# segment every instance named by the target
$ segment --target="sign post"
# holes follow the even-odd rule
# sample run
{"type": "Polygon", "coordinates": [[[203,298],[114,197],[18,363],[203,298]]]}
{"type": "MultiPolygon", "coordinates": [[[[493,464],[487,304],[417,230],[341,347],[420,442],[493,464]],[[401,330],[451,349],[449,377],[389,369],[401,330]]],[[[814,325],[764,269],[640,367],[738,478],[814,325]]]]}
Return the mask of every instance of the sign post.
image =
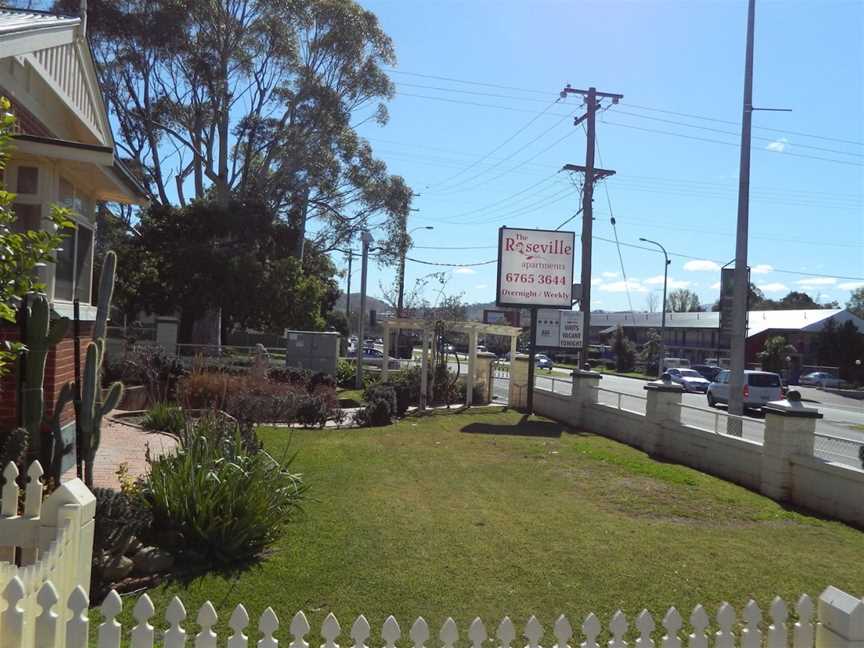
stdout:
{"type": "Polygon", "coordinates": [[[538,308],[570,310],[572,306],[575,233],[550,230],[541,230],[500,227],[499,232],[499,241],[496,303],[497,307],[529,308],[531,312],[530,344],[527,399],[528,414],[533,414],[534,375],[537,341],[538,308]]]}

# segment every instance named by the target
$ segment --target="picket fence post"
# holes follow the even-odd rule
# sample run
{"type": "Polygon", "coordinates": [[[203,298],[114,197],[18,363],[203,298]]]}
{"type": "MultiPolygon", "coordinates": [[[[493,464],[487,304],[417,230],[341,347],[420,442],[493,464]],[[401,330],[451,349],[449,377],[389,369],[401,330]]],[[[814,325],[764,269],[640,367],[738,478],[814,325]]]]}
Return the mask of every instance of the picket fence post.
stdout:
{"type": "Polygon", "coordinates": [[[819,597],[818,606],[818,621],[816,635],[816,648],[864,648],[864,601],[830,585],[819,597]]]}

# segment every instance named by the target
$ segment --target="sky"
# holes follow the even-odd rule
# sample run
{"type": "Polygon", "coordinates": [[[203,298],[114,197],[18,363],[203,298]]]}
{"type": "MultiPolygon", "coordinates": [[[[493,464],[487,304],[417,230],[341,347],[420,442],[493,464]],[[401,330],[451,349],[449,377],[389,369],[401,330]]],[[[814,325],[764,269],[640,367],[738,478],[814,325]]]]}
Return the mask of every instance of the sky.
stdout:
{"type": "MultiPolygon", "coordinates": [[[[576,178],[559,171],[565,163],[585,164],[585,135],[570,116],[583,114],[578,97],[558,98],[563,85],[624,94],[622,101],[597,116],[598,165],[617,173],[595,188],[592,309],[646,311],[651,293],[658,302],[663,280],[663,258],[659,251],[634,248],[642,237],[661,242],[671,254],[668,287],[693,289],[707,305],[719,297],[719,267],[734,258],[746,14],[746,0],[700,1],[477,1],[361,0],[377,17],[394,42],[399,63],[390,71],[398,93],[388,105],[390,120],[384,127],[365,123],[359,129],[394,174],[402,175],[417,194],[409,225],[414,240],[406,270],[406,292],[430,272],[447,272],[446,294],[460,294],[466,302],[495,301],[496,264],[474,265],[495,259],[498,226],[553,229],[574,215],[580,203],[576,178]]],[[[800,289],[823,301],[847,301],[851,290],[864,284],[864,2],[759,0],[756,9],[754,104],[758,107],[789,108],[791,112],[754,112],[753,122],[749,254],[752,280],[772,299],[800,289]]],[[[370,263],[369,294],[376,296],[394,283],[394,270],[370,263]]],[[[581,215],[562,228],[581,232],[581,215]]],[[[423,296],[433,302],[439,297],[428,286],[423,296]]],[[[356,263],[351,292],[360,289],[356,263]]],[[[580,280],[577,255],[574,280],[580,280]]]]}

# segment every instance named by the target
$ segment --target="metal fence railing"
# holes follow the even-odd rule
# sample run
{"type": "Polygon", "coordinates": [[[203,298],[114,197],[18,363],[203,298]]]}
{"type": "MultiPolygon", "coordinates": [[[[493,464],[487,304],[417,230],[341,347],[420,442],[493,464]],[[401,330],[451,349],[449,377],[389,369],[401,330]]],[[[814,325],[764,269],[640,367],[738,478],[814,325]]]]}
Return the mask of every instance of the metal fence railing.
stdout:
{"type": "Polygon", "coordinates": [[[642,395],[629,393],[598,387],[594,387],[598,396],[597,400],[598,404],[614,407],[619,410],[644,415],[646,414],[646,409],[647,397],[642,395]]]}
{"type": "Polygon", "coordinates": [[[823,434],[818,432],[815,434],[814,455],[818,458],[864,470],[864,441],[849,438],[823,434]]]}
{"type": "Polygon", "coordinates": [[[680,409],[680,424],[718,434],[739,437],[760,443],[764,442],[764,419],[755,418],[747,416],[736,416],[724,411],[682,404],[676,404],[680,409]],[[739,422],[738,431],[730,422],[739,422]]]}

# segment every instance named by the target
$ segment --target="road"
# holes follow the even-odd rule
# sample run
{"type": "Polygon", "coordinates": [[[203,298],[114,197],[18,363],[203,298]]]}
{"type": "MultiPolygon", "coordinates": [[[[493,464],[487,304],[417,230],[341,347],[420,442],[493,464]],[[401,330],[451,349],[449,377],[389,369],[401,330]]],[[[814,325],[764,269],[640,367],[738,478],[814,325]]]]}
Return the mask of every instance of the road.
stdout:
{"type": "MultiPolygon", "coordinates": [[[[800,387],[802,397],[810,402],[805,404],[817,408],[824,416],[816,422],[816,452],[818,456],[860,468],[859,448],[864,444],[864,428],[857,428],[853,426],[864,426],[864,402],[825,393],[814,388],[800,387]]],[[[620,405],[623,409],[641,413],[645,412],[645,380],[609,375],[605,375],[600,382],[599,402],[616,406],[620,405]]],[[[684,393],[682,403],[688,407],[681,409],[682,423],[714,432],[716,427],[722,432],[726,426],[725,407],[709,408],[704,395],[684,393]]],[[[538,370],[535,383],[539,388],[560,393],[570,393],[570,370],[554,369],[552,372],[538,370]]],[[[764,421],[760,412],[749,412],[743,425],[743,437],[762,443],[764,431],[764,421]]],[[[507,397],[507,380],[496,380],[494,394],[503,402],[507,397]]]]}

